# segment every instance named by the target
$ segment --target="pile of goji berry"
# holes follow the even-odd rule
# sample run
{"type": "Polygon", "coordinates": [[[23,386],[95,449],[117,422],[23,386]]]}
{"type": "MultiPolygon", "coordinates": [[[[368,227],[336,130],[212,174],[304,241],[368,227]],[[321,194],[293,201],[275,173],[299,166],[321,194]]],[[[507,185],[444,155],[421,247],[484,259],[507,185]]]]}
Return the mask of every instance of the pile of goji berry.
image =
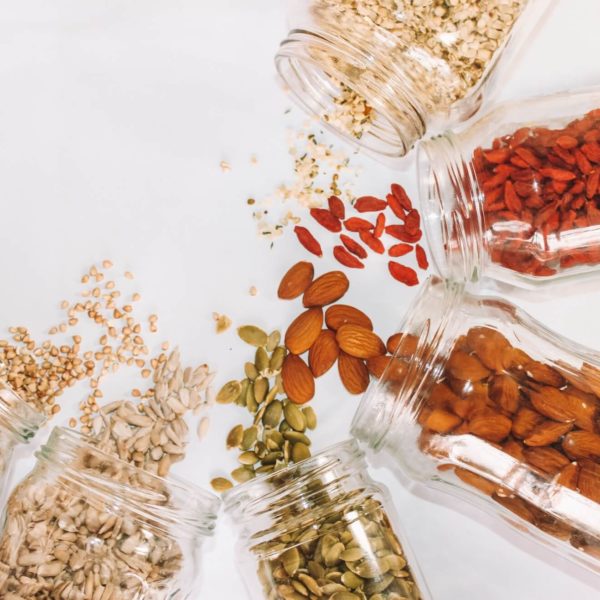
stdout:
{"type": "MultiPolygon", "coordinates": [[[[331,196],[328,201],[328,208],[312,208],[310,213],[314,220],[327,230],[339,235],[340,244],[333,247],[333,254],[336,260],[345,267],[360,269],[365,267],[364,260],[368,258],[368,250],[381,255],[386,252],[385,235],[394,241],[387,248],[388,257],[395,258],[406,256],[414,250],[416,261],[420,269],[427,270],[429,265],[424,248],[418,243],[422,237],[420,213],[414,207],[404,188],[398,184],[392,184],[391,191],[384,200],[371,196],[360,197],[353,203],[353,209],[360,214],[378,213],[374,220],[356,216],[347,217],[346,204],[336,196],[331,196]],[[388,224],[388,218],[391,214],[398,220],[392,224],[388,224]]],[[[409,286],[417,285],[419,281],[417,272],[413,268],[390,259],[388,266],[390,273],[396,280],[409,286]]],[[[296,226],[295,232],[300,242],[306,250],[319,257],[323,255],[320,243],[306,227],[296,226]]]]}

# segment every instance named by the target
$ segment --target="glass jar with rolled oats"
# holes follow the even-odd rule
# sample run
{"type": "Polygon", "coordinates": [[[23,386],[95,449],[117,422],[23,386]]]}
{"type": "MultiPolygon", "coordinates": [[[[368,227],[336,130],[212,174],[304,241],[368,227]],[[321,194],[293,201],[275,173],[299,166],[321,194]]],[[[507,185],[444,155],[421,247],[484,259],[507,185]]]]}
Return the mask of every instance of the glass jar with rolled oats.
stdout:
{"type": "Polygon", "coordinates": [[[500,57],[510,45],[514,52],[518,39],[524,40],[550,4],[544,0],[296,0],[291,11],[291,29],[276,57],[277,69],[296,101],[309,113],[319,116],[330,129],[380,158],[392,160],[404,156],[425,133],[435,131],[466,119],[477,111],[482,101],[485,87],[491,80],[500,57]]]}
{"type": "Polygon", "coordinates": [[[0,383],[0,506],[2,506],[6,498],[7,488],[7,483],[10,478],[13,461],[14,451],[18,445],[27,443],[34,437],[38,430],[45,423],[45,416],[32,408],[6,383],[0,383]]]}
{"type": "Polygon", "coordinates": [[[146,472],[103,451],[98,442],[70,430],[56,428],[37,455],[38,461],[33,471],[13,492],[5,508],[4,525],[0,538],[0,597],[4,600],[28,600],[34,598],[81,600],[181,600],[198,597],[199,569],[203,540],[212,534],[220,501],[213,495],[175,478],[164,479],[146,472]]]}
{"type": "Polygon", "coordinates": [[[239,531],[239,562],[249,595],[252,600],[411,600],[430,598],[414,557],[398,527],[387,491],[368,476],[364,455],[354,440],[337,444],[308,459],[246,483],[226,493],[224,507],[239,531]]]}

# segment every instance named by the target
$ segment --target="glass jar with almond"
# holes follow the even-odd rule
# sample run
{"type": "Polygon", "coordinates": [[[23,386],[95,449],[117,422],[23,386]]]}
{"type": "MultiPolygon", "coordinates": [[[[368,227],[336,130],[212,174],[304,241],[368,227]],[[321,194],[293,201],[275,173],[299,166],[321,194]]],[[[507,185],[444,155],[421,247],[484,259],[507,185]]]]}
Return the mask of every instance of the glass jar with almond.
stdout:
{"type": "Polygon", "coordinates": [[[495,73],[498,60],[508,46],[515,50],[517,38],[525,39],[550,4],[545,0],[432,0],[428,2],[407,0],[295,0],[290,15],[291,30],[276,56],[276,67],[293,97],[306,111],[319,117],[328,128],[382,159],[392,160],[404,156],[426,132],[469,118],[480,106],[486,86],[495,73]]]}
{"type": "Polygon", "coordinates": [[[224,506],[239,531],[239,563],[251,600],[298,600],[303,599],[344,600],[427,600],[429,596],[413,555],[398,527],[387,491],[371,479],[367,472],[363,454],[354,440],[338,444],[313,457],[244,484],[226,493],[224,506]]]}
{"type": "Polygon", "coordinates": [[[377,452],[382,452],[392,463],[411,478],[470,499],[528,534],[592,569],[600,572],[600,355],[555,334],[510,303],[497,298],[472,296],[459,286],[432,277],[423,288],[395,338],[396,352],[381,380],[368,391],[354,419],[353,433],[377,452]]]}

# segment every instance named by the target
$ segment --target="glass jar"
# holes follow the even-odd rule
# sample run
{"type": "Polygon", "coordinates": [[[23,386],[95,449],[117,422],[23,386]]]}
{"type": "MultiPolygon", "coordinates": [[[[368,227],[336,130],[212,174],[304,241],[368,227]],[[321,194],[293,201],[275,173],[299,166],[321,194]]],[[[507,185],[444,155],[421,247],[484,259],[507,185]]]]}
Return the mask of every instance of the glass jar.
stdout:
{"type": "Polygon", "coordinates": [[[394,159],[404,156],[425,133],[468,118],[478,109],[482,101],[485,85],[492,79],[498,59],[508,44],[514,49],[516,38],[525,39],[550,3],[545,0],[485,0],[416,2],[409,0],[295,0],[290,16],[291,30],[276,56],[277,70],[297,103],[308,112],[321,118],[328,128],[381,158],[394,159]]]}
{"type": "Polygon", "coordinates": [[[14,451],[17,445],[27,443],[34,437],[38,430],[45,423],[45,416],[32,408],[16,394],[8,384],[0,382],[0,507],[4,503],[7,492],[7,483],[10,478],[13,461],[14,451]]]}
{"type": "Polygon", "coordinates": [[[421,200],[425,227],[436,264],[443,276],[461,280],[476,280],[483,275],[523,287],[532,287],[561,277],[589,272],[600,268],[600,88],[502,104],[461,133],[448,132],[421,145],[419,152],[419,173],[421,200]]]}
{"type": "Polygon", "coordinates": [[[66,429],[55,428],[45,446],[36,454],[38,461],[34,469],[13,492],[6,507],[3,531],[0,538],[0,597],[7,599],[50,598],[76,600],[180,600],[197,597],[201,548],[204,540],[214,529],[219,500],[211,494],[175,478],[163,479],[137,468],[102,451],[100,442],[66,429]]]}
{"type": "Polygon", "coordinates": [[[600,571],[600,355],[555,334],[507,301],[491,297],[478,297],[465,293],[462,287],[433,278],[426,283],[408,313],[402,327],[394,359],[380,380],[367,392],[353,421],[352,432],[411,478],[465,497],[510,522],[516,527],[596,571],[600,571]]]}
{"type": "Polygon", "coordinates": [[[430,598],[414,558],[391,513],[391,503],[386,490],[371,479],[367,472],[363,454],[354,440],[338,444],[313,457],[244,484],[226,493],[224,498],[226,510],[239,531],[239,563],[251,600],[294,600],[318,598],[336,600],[389,600],[430,598]]]}

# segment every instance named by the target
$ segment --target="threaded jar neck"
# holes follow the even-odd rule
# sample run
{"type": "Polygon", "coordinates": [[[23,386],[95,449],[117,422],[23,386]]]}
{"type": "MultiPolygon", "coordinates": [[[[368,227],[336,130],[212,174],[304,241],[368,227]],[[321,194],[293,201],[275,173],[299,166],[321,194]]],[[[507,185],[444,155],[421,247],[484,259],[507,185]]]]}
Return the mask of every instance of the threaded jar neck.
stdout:
{"type": "Polygon", "coordinates": [[[386,56],[387,52],[396,43],[384,29],[377,41],[362,39],[359,33],[348,30],[325,31],[321,30],[293,29],[282,43],[275,60],[277,70],[295,102],[308,114],[318,117],[326,128],[381,161],[393,164],[406,155],[426,131],[424,111],[420,98],[424,95],[416,82],[386,56]],[[345,118],[337,116],[342,111],[339,100],[345,97],[342,87],[364,99],[370,110],[370,121],[359,131],[352,131],[345,118]]]}
{"type": "MultiPolygon", "coordinates": [[[[376,452],[386,448],[394,451],[399,447],[414,448],[419,434],[416,418],[420,409],[421,400],[438,378],[444,366],[445,358],[456,331],[461,324],[457,318],[458,312],[465,295],[464,286],[434,277],[430,277],[410,306],[398,331],[416,338],[416,349],[411,350],[406,373],[400,382],[391,377],[392,366],[388,367],[379,381],[372,384],[362,400],[351,427],[352,434],[376,452]]],[[[393,359],[407,354],[402,341],[393,359]]]]}
{"type": "Polygon", "coordinates": [[[479,186],[471,157],[465,157],[461,149],[460,137],[449,132],[420,144],[418,155],[418,173],[422,214],[432,256],[439,273],[445,278],[461,282],[475,281],[479,280],[487,262],[486,237],[483,210],[483,194],[479,186]]]}
{"type": "Polygon", "coordinates": [[[200,536],[211,536],[215,526],[220,500],[212,494],[176,477],[163,478],[142,470],[103,451],[101,441],[61,427],[55,427],[47,442],[36,454],[39,469],[52,471],[61,485],[77,493],[85,491],[86,497],[93,497],[116,510],[123,510],[160,531],[171,533],[177,531],[182,538],[191,539],[200,536]]]}
{"type": "Polygon", "coordinates": [[[24,443],[28,443],[35,435],[39,429],[45,423],[46,419],[45,415],[33,409],[6,383],[0,383],[0,427],[7,431],[14,437],[17,442],[24,443]]]}

